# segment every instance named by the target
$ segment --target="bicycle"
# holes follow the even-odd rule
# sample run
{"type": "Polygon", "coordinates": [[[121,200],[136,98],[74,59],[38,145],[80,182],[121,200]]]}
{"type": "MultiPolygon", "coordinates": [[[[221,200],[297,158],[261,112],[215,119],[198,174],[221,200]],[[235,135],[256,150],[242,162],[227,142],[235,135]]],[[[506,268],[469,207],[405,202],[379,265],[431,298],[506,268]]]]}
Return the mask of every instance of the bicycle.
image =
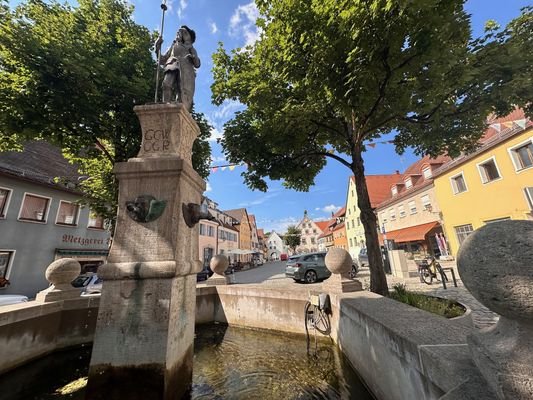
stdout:
{"type": "Polygon", "coordinates": [[[448,278],[442,267],[434,257],[429,257],[428,259],[422,260],[417,262],[418,270],[420,281],[429,285],[432,284],[433,278],[438,282],[442,279],[447,282],[448,278]]]}

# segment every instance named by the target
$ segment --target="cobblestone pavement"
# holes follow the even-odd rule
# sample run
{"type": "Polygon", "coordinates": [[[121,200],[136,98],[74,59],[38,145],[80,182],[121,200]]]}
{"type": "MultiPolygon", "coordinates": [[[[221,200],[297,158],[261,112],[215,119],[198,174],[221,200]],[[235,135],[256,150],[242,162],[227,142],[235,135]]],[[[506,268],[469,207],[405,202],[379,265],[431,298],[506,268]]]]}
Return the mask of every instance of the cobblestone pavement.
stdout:
{"type": "MultiPolygon", "coordinates": [[[[414,291],[434,296],[455,300],[465,305],[471,309],[473,322],[476,328],[483,328],[491,326],[496,323],[499,317],[481,304],[471,295],[462,283],[456,269],[454,268],[457,279],[458,287],[453,287],[453,282],[448,283],[446,291],[440,282],[435,282],[431,285],[421,283],[418,276],[405,279],[387,275],[388,284],[391,289],[398,282],[405,284],[408,290],[414,291]]],[[[268,263],[260,267],[245,271],[239,272],[235,274],[235,282],[239,284],[259,285],[279,289],[287,289],[293,291],[320,291],[322,286],[320,282],[313,284],[308,284],[298,283],[289,278],[286,278],[284,273],[285,263],[279,262],[268,263]]],[[[359,271],[358,278],[362,283],[364,288],[368,289],[370,285],[370,270],[366,267],[359,271]]],[[[446,267],[456,267],[452,264],[442,266],[446,267]]],[[[413,272],[417,271],[410,268],[413,272]]]]}

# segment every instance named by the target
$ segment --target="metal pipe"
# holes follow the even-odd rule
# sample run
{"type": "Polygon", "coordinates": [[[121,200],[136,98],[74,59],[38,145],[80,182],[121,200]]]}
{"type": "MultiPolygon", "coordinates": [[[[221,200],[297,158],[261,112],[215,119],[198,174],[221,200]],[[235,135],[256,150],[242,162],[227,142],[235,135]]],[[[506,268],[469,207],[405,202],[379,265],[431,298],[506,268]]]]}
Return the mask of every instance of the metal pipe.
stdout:
{"type": "MultiPolygon", "coordinates": [[[[159,78],[160,64],[161,52],[161,48],[159,48],[157,54],[156,78],[155,95],[154,102],[157,103],[158,101],[158,96],[159,78]]],[[[161,7],[162,11],[161,26],[161,31],[160,36],[163,37],[164,25],[164,21],[165,13],[168,7],[166,5],[166,1],[168,0],[163,0],[163,2],[160,7],[161,7]]]]}

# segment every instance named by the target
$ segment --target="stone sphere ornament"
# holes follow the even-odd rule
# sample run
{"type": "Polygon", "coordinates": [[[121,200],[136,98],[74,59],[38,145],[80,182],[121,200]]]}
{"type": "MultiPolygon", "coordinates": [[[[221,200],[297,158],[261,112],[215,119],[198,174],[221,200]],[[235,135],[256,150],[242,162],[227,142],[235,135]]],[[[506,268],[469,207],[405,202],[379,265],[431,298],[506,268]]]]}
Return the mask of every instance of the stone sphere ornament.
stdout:
{"type": "Polygon", "coordinates": [[[345,274],[350,272],[353,262],[352,258],[349,253],[345,250],[340,248],[331,248],[327,253],[325,259],[325,263],[328,270],[335,274],[345,274]]]}
{"type": "Polygon", "coordinates": [[[71,283],[81,272],[81,265],[77,260],[70,258],[62,258],[51,263],[47,268],[45,274],[46,280],[53,285],[55,289],[72,289],[71,283]]]}
{"type": "Polygon", "coordinates": [[[210,267],[213,272],[219,275],[224,275],[224,273],[227,269],[229,265],[229,262],[227,257],[223,255],[216,255],[210,259],[210,267]]]}
{"type": "Polygon", "coordinates": [[[459,272],[464,284],[475,298],[491,310],[499,314],[500,318],[496,325],[491,328],[473,332],[467,339],[472,358],[487,382],[499,399],[520,400],[533,399],[533,221],[517,220],[510,220],[501,222],[488,224],[471,234],[462,245],[458,253],[457,262],[459,272]]]}
{"type": "Polygon", "coordinates": [[[461,246],[457,258],[458,271],[464,284],[476,299],[493,311],[508,318],[526,320],[533,322],[533,221],[508,220],[497,223],[487,224],[470,235],[461,246]]]}

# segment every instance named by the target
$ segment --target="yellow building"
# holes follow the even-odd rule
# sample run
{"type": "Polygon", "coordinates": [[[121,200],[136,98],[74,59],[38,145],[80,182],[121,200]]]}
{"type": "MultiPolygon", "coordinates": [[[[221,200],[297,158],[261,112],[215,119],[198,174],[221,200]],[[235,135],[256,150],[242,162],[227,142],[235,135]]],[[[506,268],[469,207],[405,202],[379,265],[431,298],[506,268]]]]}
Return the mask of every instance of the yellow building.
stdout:
{"type": "Polygon", "coordinates": [[[491,124],[482,140],[482,146],[474,153],[456,159],[440,168],[434,176],[435,191],[439,205],[443,214],[444,228],[453,255],[457,254],[458,248],[468,235],[485,224],[507,219],[533,219],[533,123],[526,120],[520,110],[515,110],[512,114],[491,124]]]}
{"type": "MultiPolygon", "coordinates": [[[[348,250],[353,259],[357,260],[359,253],[362,248],[366,248],[366,244],[364,228],[360,218],[360,211],[357,205],[357,192],[354,177],[350,176],[347,194],[345,217],[345,225],[348,250]]],[[[372,208],[376,209],[377,206],[385,200],[390,197],[390,186],[398,181],[399,173],[395,174],[381,175],[365,175],[367,188],[372,208]]]]}

